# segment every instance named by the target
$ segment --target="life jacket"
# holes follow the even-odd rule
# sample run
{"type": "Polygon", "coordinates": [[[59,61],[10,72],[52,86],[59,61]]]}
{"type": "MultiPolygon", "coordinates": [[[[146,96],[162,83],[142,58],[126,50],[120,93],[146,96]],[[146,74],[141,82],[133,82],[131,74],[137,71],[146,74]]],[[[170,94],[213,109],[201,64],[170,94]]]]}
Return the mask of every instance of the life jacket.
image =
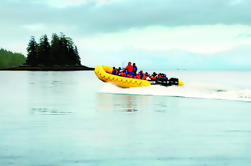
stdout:
{"type": "Polygon", "coordinates": [[[144,80],[146,80],[146,76],[144,74],[143,79],[144,80]]]}
{"type": "Polygon", "coordinates": [[[156,76],[152,76],[151,79],[154,80],[156,79],[156,76]]]}
{"type": "Polygon", "coordinates": [[[119,70],[117,68],[116,70],[116,75],[120,74],[119,73],[119,70]]]}

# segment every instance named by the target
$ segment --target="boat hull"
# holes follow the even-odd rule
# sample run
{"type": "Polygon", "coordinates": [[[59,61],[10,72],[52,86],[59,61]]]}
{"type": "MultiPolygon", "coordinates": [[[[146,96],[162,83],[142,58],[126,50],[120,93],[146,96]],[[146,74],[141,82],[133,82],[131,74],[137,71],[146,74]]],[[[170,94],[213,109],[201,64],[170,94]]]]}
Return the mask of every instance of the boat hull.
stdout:
{"type": "MultiPolygon", "coordinates": [[[[126,88],[133,87],[138,87],[149,86],[152,84],[149,81],[145,80],[131,78],[114,75],[112,73],[113,67],[107,66],[99,66],[95,67],[95,73],[96,75],[101,81],[106,82],[110,82],[120,87],[126,88]]],[[[182,86],[183,84],[180,80],[178,83],[179,86],[182,86]]]]}
{"type": "Polygon", "coordinates": [[[136,87],[149,86],[152,84],[149,81],[138,79],[123,77],[111,74],[113,69],[112,67],[108,66],[97,66],[95,69],[95,73],[98,78],[104,82],[110,82],[120,87],[128,88],[131,87],[136,87]]]}

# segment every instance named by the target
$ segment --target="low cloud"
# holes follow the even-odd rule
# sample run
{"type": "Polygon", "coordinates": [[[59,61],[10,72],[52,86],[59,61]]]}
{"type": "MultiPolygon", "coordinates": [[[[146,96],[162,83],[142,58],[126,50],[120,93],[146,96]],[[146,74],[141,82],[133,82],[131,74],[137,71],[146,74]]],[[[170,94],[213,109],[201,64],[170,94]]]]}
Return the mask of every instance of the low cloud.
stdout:
{"type": "Polygon", "coordinates": [[[89,1],[71,0],[57,1],[29,1],[8,1],[4,0],[0,7],[0,19],[2,20],[2,24],[14,24],[18,25],[23,24],[40,24],[51,25],[64,24],[65,26],[70,25],[77,25],[79,34],[100,33],[118,31],[133,28],[137,28],[149,26],[172,26],[209,25],[222,24],[231,25],[235,24],[250,25],[251,15],[251,2],[247,0],[230,1],[228,0],[221,1],[215,0],[207,0],[203,1],[199,0],[192,0],[188,2],[187,0],[158,0],[154,1],[150,0],[139,1],[131,0],[123,0],[103,1],[99,0],[89,1]],[[69,4],[62,8],[57,8],[56,6],[62,4],[69,4]],[[106,5],[98,5],[103,2],[103,3],[107,2],[106,5]]]}

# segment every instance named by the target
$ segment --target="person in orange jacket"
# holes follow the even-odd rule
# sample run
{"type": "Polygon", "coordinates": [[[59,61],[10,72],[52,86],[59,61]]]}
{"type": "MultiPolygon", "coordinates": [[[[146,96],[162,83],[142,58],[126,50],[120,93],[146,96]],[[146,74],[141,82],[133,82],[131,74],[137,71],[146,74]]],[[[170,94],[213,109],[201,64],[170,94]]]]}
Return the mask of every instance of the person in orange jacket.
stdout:
{"type": "Polygon", "coordinates": [[[156,80],[157,78],[157,74],[154,72],[151,77],[151,80],[156,80]]]}
{"type": "Polygon", "coordinates": [[[145,80],[146,80],[146,75],[144,73],[142,79],[145,80]]]}
{"type": "Polygon", "coordinates": [[[122,72],[121,75],[123,77],[125,77],[126,76],[125,72],[122,72]]]}
{"type": "Polygon", "coordinates": [[[141,79],[140,74],[136,74],[136,78],[135,76],[136,79],[141,79]]]}

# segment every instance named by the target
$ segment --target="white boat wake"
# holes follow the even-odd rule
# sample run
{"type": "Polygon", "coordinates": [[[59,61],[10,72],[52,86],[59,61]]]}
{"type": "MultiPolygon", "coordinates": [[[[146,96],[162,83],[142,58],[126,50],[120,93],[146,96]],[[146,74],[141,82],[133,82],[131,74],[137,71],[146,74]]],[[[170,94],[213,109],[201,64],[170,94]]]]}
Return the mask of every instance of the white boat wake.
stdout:
{"type": "Polygon", "coordinates": [[[251,90],[249,89],[236,89],[232,87],[227,87],[225,86],[223,87],[219,85],[201,84],[186,84],[185,86],[181,87],[173,86],[167,87],[155,85],[150,86],[146,87],[130,88],[121,88],[111,84],[107,83],[102,87],[103,88],[99,91],[102,93],[119,94],[142,95],[146,95],[167,96],[183,97],[194,98],[217,99],[228,100],[247,101],[251,102],[251,90]]]}

